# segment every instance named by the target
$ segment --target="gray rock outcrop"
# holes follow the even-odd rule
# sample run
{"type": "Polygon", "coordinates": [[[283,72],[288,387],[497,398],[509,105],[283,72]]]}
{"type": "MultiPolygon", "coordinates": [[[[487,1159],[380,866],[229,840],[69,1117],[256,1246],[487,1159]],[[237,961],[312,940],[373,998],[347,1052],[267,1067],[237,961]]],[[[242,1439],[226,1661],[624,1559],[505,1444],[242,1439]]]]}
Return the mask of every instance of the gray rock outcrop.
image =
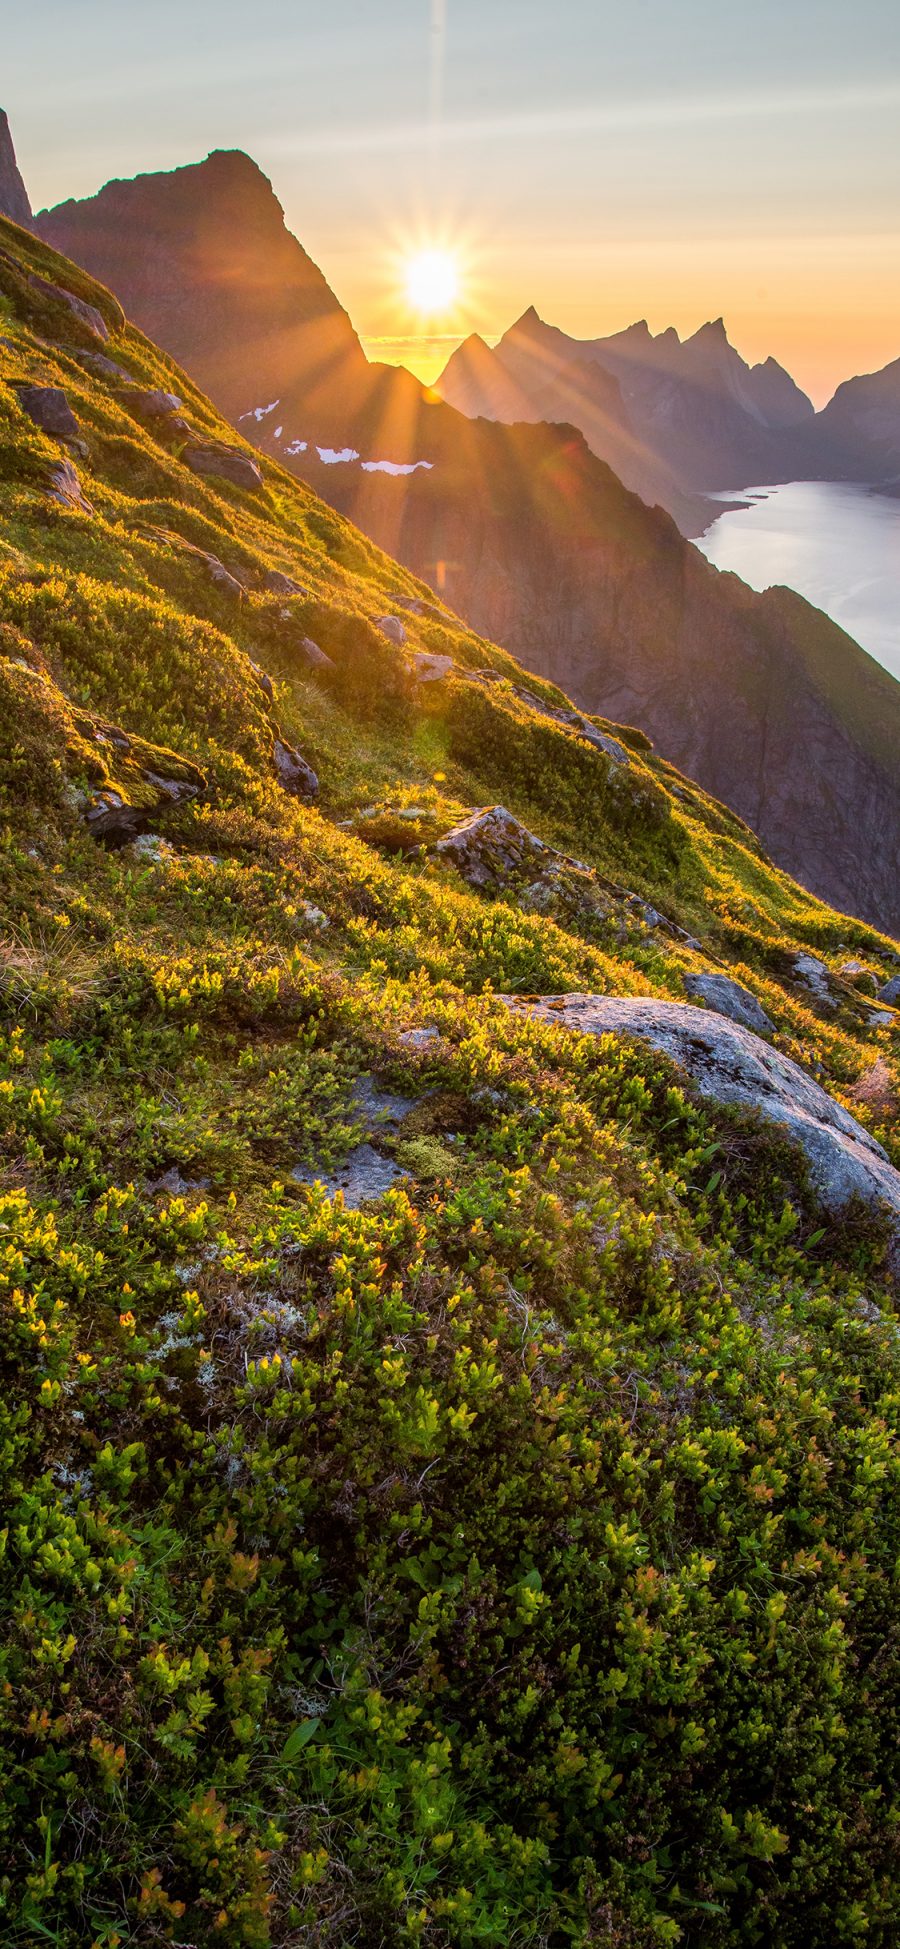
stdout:
{"type": "Polygon", "coordinates": [[[503,806],[497,805],[473,813],[436,843],[433,850],[436,856],[454,865],[469,885],[478,888],[504,884],[522,875],[554,864],[569,867],[578,872],[588,872],[581,864],[556,852],[532,833],[503,806]]]}
{"type": "Polygon", "coordinates": [[[250,455],[237,448],[213,445],[196,445],[186,448],[182,458],[190,470],[200,476],[225,479],[233,484],[251,491],[259,491],[263,485],[263,476],[259,466],[250,455]]]}
{"type": "Polygon", "coordinates": [[[664,1053],[687,1072],[700,1094],[720,1103],[756,1109],[798,1145],[807,1159],[812,1183],[825,1210],[840,1214],[855,1197],[887,1215],[893,1233],[895,1257],[900,1256],[900,1176],[880,1144],[839,1104],[795,1063],[745,1028],[702,1008],[653,998],[571,994],[524,1003],[507,996],[510,1006],[523,1008],[540,1019],[587,1034],[633,1037],[664,1053]]]}
{"type": "Polygon", "coordinates": [[[703,1002],[707,1007],[761,1036],[774,1033],[774,1025],[754,995],[741,984],[721,973],[704,971],[687,973],[684,978],[686,991],[692,998],[703,1002]]]}

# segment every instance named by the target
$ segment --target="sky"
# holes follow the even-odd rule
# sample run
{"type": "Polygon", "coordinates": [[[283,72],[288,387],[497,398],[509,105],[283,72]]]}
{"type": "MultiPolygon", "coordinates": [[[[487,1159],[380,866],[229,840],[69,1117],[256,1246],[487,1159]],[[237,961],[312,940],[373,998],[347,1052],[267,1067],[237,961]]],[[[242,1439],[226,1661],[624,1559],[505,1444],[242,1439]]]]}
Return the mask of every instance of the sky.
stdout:
{"type": "Polygon", "coordinates": [[[5,0],[0,90],[34,208],[94,192],[105,180],[201,159],[211,148],[245,148],[271,179],[290,226],[325,272],[373,356],[402,359],[430,379],[469,330],[493,340],[529,305],[576,337],[597,337],[645,316],[654,331],[674,324],[682,336],[723,314],[733,343],[752,361],[774,354],[821,404],[843,378],[900,357],[900,6],[893,0],[494,0],[188,0],[31,0],[26,8],[5,0]],[[404,294],[403,260],[430,245],[450,250],[460,263],[460,297],[440,316],[422,317],[404,294]]]}

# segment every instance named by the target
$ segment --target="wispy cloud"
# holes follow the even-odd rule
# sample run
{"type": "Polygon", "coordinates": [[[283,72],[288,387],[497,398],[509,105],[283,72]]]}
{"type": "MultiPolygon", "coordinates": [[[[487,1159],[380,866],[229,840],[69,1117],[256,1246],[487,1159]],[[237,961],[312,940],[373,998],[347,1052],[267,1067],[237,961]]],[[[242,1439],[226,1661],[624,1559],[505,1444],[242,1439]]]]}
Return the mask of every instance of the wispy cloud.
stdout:
{"type": "MultiPolygon", "coordinates": [[[[796,117],[814,117],[900,107],[900,80],[813,86],[803,89],[687,98],[652,98],[623,102],[598,101],[537,105],[521,111],[443,121],[440,125],[441,145],[465,145],[503,141],[517,137],[550,137],[646,129],[685,128],[707,124],[728,125],[796,117]]],[[[306,126],[267,143],[269,152],[329,154],[422,149],[434,131],[442,89],[437,88],[435,47],[440,45],[441,76],[446,18],[444,0],[433,0],[433,33],[431,114],[428,124],[391,122],[346,128],[306,126]]]]}

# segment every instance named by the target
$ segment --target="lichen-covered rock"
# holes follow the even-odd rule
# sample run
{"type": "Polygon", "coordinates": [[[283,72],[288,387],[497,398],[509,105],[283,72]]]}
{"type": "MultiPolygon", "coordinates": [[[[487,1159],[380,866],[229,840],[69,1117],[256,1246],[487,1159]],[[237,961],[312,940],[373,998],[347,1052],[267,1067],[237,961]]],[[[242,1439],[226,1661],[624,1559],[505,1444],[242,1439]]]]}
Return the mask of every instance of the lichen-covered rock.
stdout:
{"type": "Polygon", "coordinates": [[[754,995],[741,984],[724,974],[712,971],[699,971],[686,974],[684,979],[686,991],[694,999],[702,1001],[709,1008],[751,1030],[760,1035],[774,1034],[774,1024],[754,995]]]}
{"type": "Polygon", "coordinates": [[[265,589],[271,593],[287,596],[303,595],[309,593],[295,579],[281,571],[275,570],[270,570],[265,573],[264,582],[265,589]]]}
{"type": "Polygon", "coordinates": [[[887,1004],[900,1004],[900,975],[893,977],[878,989],[877,994],[880,1001],[887,1004]]]}
{"type": "Polygon", "coordinates": [[[325,653],[313,639],[305,636],[299,642],[297,646],[301,658],[310,668],[327,669],[334,669],[333,659],[325,653]]]}
{"type": "Polygon", "coordinates": [[[536,836],[502,805],[497,805],[473,813],[436,843],[433,850],[437,856],[454,865],[469,885],[478,888],[505,884],[526,873],[533,872],[537,861],[545,868],[553,865],[564,866],[579,872],[588,872],[582,864],[556,852],[536,836]]]}
{"type": "Polygon", "coordinates": [[[825,963],[816,956],[803,952],[794,956],[792,965],[795,979],[803,985],[822,1003],[833,1005],[834,999],[831,988],[830,972],[825,963]]]}
{"type": "Polygon", "coordinates": [[[333,1169],[322,1171],[306,1166],[296,1167],[291,1174],[295,1182],[309,1185],[320,1183],[332,1199],[340,1191],[345,1207],[355,1210],[364,1204],[381,1198],[403,1174],[393,1159],[383,1156],[368,1143],[362,1143],[352,1150],[341,1165],[333,1169]]]}
{"type": "Polygon", "coordinates": [[[825,1210],[840,1214],[855,1197],[888,1216],[900,1263],[900,1176],[880,1144],[853,1117],[797,1065],[747,1029],[701,1008],[652,998],[570,994],[524,1003],[507,996],[510,1006],[523,1007],[540,1019],[587,1034],[631,1036],[663,1052],[687,1072],[701,1094],[721,1103],[756,1109],[800,1146],[808,1162],[811,1180],[825,1210]]]}
{"type": "Polygon", "coordinates": [[[61,387],[14,382],[13,388],[23,411],[40,429],[51,437],[62,440],[78,439],[80,433],[79,423],[69,404],[65,391],[61,387]]]}
{"type": "Polygon", "coordinates": [[[258,464],[251,456],[240,449],[214,444],[198,444],[186,448],[182,456],[185,464],[191,471],[201,476],[222,478],[240,487],[258,492],[264,485],[262,473],[258,464]]]}
{"type": "Polygon", "coordinates": [[[72,461],[66,457],[53,467],[48,477],[47,498],[65,507],[89,516],[93,515],[94,511],[93,505],[84,494],[77,470],[72,461]]]}
{"type": "Polygon", "coordinates": [[[275,739],[273,749],[274,761],[279,781],[284,789],[292,795],[311,800],[318,796],[319,788],[318,777],[312,768],[296,749],[280,739],[275,739]]]}
{"type": "Polygon", "coordinates": [[[182,400],[175,394],[159,388],[145,389],[135,387],[123,392],[122,403],[138,417],[150,422],[159,421],[170,421],[181,413],[183,406],[182,400]]]}
{"type": "Polygon", "coordinates": [[[455,668],[454,659],[448,655],[428,652],[417,652],[413,658],[413,670],[417,682],[424,683],[440,681],[449,676],[455,668]]]}
{"type": "Polygon", "coordinates": [[[397,616],[386,615],[376,619],[376,627],[396,646],[401,647],[406,643],[407,633],[404,625],[397,616]]]}
{"type": "Polygon", "coordinates": [[[94,338],[103,343],[109,340],[110,332],[105,319],[99,309],[88,303],[66,288],[33,273],[28,280],[30,287],[40,296],[54,303],[63,305],[77,322],[82,327],[94,338]]]}

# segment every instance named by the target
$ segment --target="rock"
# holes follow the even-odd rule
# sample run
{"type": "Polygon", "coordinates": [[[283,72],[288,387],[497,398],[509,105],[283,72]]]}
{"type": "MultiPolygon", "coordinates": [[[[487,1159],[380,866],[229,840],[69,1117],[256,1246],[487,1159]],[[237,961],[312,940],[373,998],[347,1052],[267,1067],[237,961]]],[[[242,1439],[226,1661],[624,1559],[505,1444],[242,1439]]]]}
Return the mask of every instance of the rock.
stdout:
{"type": "Polygon", "coordinates": [[[324,932],[330,925],[330,921],[324,912],[312,903],[302,900],[298,905],[298,911],[306,925],[319,932],[324,932]]]}
{"type": "Polygon", "coordinates": [[[28,276],[28,284],[40,295],[65,306],[83,327],[100,342],[108,342],[110,335],[109,329],[100,311],[68,290],[35,274],[28,276]]]}
{"type": "Polygon", "coordinates": [[[877,999],[886,1004],[900,1004],[900,976],[895,976],[877,990],[877,999]]]}
{"type": "Polygon", "coordinates": [[[833,1006],[833,998],[830,985],[830,971],[822,961],[813,955],[803,952],[794,956],[792,965],[795,976],[818,1000],[833,1006]]]}
{"type": "Polygon", "coordinates": [[[132,843],[132,851],[140,859],[156,864],[166,864],[178,858],[177,852],[170,842],[160,835],[148,832],[139,835],[132,843]]]}
{"type": "Polygon", "coordinates": [[[177,804],[191,800],[198,796],[203,788],[198,774],[193,777],[168,777],[157,773],[150,769],[145,769],[142,775],[145,781],[153,786],[159,794],[159,802],[167,802],[177,804]]]}
{"type": "Polygon", "coordinates": [[[182,412],[183,403],[178,396],[160,389],[131,388],[122,393],[122,404],[141,418],[151,421],[164,421],[182,412]]]}
{"type": "Polygon", "coordinates": [[[417,652],[413,658],[413,670],[417,682],[430,682],[439,681],[449,676],[455,668],[454,659],[448,655],[425,652],[417,652]]]}
{"type": "Polygon", "coordinates": [[[79,361],[98,376],[122,381],[128,384],[133,384],[132,377],[125,368],[104,354],[87,350],[78,352],[79,361]]]}
{"type": "Polygon", "coordinates": [[[248,656],[248,662],[252,673],[257,684],[269,701],[274,701],[274,686],[270,675],[261,666],[248,656]]]}
{"type": "Polygon", "coordinates": [[[144,810],[131,804],[116,790],[108,788],[94,794],[85,813],[85,822],[93,837],[117,847],[133,843],[138,837],[147,815],[144,810]]]}
{"type": "Polygon", "coordinates": [[[187,1180],[182,1177],[177,1166],[173,1166],[147,1187],[151,1195],[163,1195],[173,1198],[180,1198],[192,1192],[206,1188],[209,1179],[187,1180]]]}
{"type": "Polygon", "coordinates": [[[691,997],[702,1001],[711,1009],[759,1035],[774,1034],[774,1024],[753,994],[740,984],[724,974],[706,971],[685,974],[684,983],[686,990],[691,997]]]}
{"type": "Polygon", "coordinates": [[[407,1030],[400,1033],[398,1039],[403,1045],[417,1049],[427,1047],[441,1040],[440,1030],[434,1026],[425,1026],[407,1030]]]}
{"type": "Polygon", "coordinates": [[[215,556],[198,550],[199,557],[212,583],[223,593],[237,602],[242,602],[245,592],[243,582],[215,556]]]}
{"type": "Polygon", "coordinates": [[[311,668],[333,669],[335,667],[332,659],[309,637],[303,637],[297,646],[300,654],[307,665],[311,668]]]}
{"type": "Polygon", "coordinates": [[[54,386],[42,386],[14,381],[14,388],[23,411],[42,431],[54,438],[62,440],[78,439],[80,433],[79,424],[62,389],[54,386]]]}
{"type": "Polygon", "coordinates": [[[276,570],[266,572],[263,585],[268,592],[289,596],[305,595],[309,592],[287,574],[276,570]]]}
{"type": "Polygon", "coordinates": [[[407,634],[404,624],[397,616],[386,615],[376,619],[376,626],[392,643],[401,648],[407,642],[407,634]]]}
{"type": "Polygon", "coordinates": [[[897,1089],[890,1071],[883,1056],[879,1056],[847,1092],[853,1100],[877,1115],[894,1117],[900,1105],[897,1089]]]}
{"type": "Polygon", "coordinates": [[[264,485],[262,473],[258,464],[251,456],[240,449],[210,444],[198,445],[186,447],[182,458],[186,466],[197,475],[222,478],[251,491],[259,491],[264,485]]]}
{"type": "Polygon", "coordinates": [[[284,789],[293,795],[310,800],[318,797],[319,785],[317,775],[297,751],[280,739],[276,739],[273,748],[274,761],[279,780],[284,789]]]}
{"type": "Polygon", "coordinates": [[[355,1148],[338,1168],[328,1173],[318,1172],[309,1167],[298,1167],[291,1174],[295,1182],[306,1184],[320,1183],[332,1199],[340,1190],[346,1208],[355,1209],[368,1201],[380,1198],[403,1173],[391,1159],[381,1156],[370,1144],[364,1143],[355,1148]]]}
{"type": "Polygon", "coordinates": [[[28,228],[31,224],[32,214],[29,198],[18,165],[7,116],[5,110],[0,110],[0,214],[22,227],[28,228]]]}
{"type": "Polygon", "coordinates": [[[94,514],[93,506],[83,493],[78,473],[73,463],[68,458],[64,458],[52,468],[49,476],[47,491],[48,498],[66,507],[89,516],[94,514]]]}
{"type": "Polygon", "coordinates": [[[521,874],[533,871],[535,862],[540,860],[545,868],[567,868],[582,873],[587,871],[582,864],[556,852],[535,836],[504,807],[499,805],[473,813],[436,843],[433,849],[435,854],[453,864],[467,883],[476,888],[505,883],[521,874]]]}
{"type": "Polygon", "coordinates": [[[824,1209],[839,1214],[855,1196],[886,1211],[900,1253],[900,1177],[880,1144],[836,1101],[793,1062],[745,1028],[704,1009],[653,998],[582,994],[553,997],[523,1004],[514,996],[503,997],[511,1007],[523,1007],[540,1019],[592,1035],[632,1036],[665,1053],[689,1074],[700,1094],[718,1102],[756,1109],[800,1146],[809,1164],[810,1176],[824,1209]]]}
{"type": "Polygon", "coordinates": [[[859,992],[872,995],[877,994],[878,983],[876,975],[871,968],[854,958],[843,963],[838,970],[839,976],[854,987],[859,992]]]}
{"type": "Polygon", "coordinates": [[[363,1075],[356,1080],[353,1091],[354,1104],[363,1117],[370,1134],[381,1128],[397,1128],[416,1106],[414,1100],[398,1094],[381,1090],[372,1077],[363,1075]]]}

